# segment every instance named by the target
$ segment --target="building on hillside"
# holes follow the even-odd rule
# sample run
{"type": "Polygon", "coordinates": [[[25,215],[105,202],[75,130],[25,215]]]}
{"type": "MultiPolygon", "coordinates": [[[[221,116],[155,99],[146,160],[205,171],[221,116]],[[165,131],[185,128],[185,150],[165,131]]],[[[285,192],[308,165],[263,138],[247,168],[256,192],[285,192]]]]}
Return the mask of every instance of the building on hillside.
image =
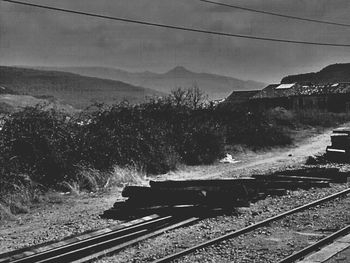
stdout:
{"type": "Polygon", "coordinates": [[[304,110],[311,110],[335,112],[350,112],[350,83],[315,84],[309,83],[292,83],[288,84],[271,84],[253,96],[249,98],[250,104],[253,107],[262,110],[278,107],[282,107],[286,109],[297,111],[304,110]]]}
{"type": "Polygon", "coordinates": [[[224,104],[236,107],[237,105],[237,107],[250,104],[249,103],[249,99],[258,93],[261,90],[251,90],[247,91],[234,91],[221,103],[224,104]]]}

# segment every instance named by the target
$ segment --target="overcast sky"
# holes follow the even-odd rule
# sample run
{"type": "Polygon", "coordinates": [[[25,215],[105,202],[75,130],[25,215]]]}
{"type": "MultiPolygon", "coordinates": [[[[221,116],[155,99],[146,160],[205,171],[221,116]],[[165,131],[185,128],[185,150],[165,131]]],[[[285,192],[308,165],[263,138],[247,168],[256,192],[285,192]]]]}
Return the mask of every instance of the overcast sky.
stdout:
{"type": "MultiPolygon", "coordinates": [[[[240,78],[268,82],[279,82],[282,77],[289,74],[318,70],[331,63],[350,62],[350,48],[342,47],[325,47],[296,45],[216,36],[129,24],[95,18],[63,13],[0,2],[0,65],[68,66],[105,66],[137,71],[149,70],[159,72],[164,72],[177,65],[182,65],[194,71],[217,73],[240,78]]],[[[145,20],[155,22],[249,35],[320,42],[346,43],[350,45],[350,27],[340,27],[297,21],[222,7],[214,6],[194,0],[31,0],[32,3],[44,4],[53,6],[128,18],[145,20]]],[[[350,24],[350,0],[224,0],[227,3],[286,14],[350,24]]]]}

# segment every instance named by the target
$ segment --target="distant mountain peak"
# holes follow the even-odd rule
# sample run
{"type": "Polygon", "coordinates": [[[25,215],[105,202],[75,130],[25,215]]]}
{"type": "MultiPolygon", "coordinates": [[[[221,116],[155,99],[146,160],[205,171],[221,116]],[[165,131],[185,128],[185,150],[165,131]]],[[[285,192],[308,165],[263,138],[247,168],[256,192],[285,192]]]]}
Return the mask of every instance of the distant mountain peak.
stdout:
{"type": "Polygon", "coordinates": [[[247,81],[238,79],[231,77],[213,73],[209,73],[194,71],[190,70],[183,66],[177,66],[163,73],[158,73],[150,71],[134,72],[112,68],[104,68],[98,67],[94,68],[80,67],[75,67],[57,68],[55,70],[75,73],[80,75],[120,81],[134,85],[144,87],[164,93],[169,93],[172,89],[180,87],[184,89],[192,87],[196,85],[209,96],[209,99],[221,99],[231,94],[233,90],[255,90],[263,88],[266,84],[253,81],[247,81]]]}
{"type": "Polygon", "coordinates": [[[154,72],[147,70],[143,71],[142,70],[141,74],[154,74],[154,72]]]}
{"type": "Polygon", "coordinates": [[[179,74],[183,74],[194,73],[190,71],[189,70],[182,66],[177,66],[165,73],[166,74],[174,74],[172,73],[179,74]]]}

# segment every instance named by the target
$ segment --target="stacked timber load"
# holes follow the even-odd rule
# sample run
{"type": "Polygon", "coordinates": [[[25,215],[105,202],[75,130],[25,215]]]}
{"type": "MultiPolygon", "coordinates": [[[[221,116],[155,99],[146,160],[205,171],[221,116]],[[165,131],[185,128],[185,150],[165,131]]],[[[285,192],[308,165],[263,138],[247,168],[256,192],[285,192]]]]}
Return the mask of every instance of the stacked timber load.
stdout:
{"type": "Polygon", "coordinates": [[[155,213],[159,214],[196,215],[221,212],[231,210],[235,207],[249,206],[249,194],[246,187],[256,179],[252,178],[241,178],[239,179],[198,180],[174,181],[150,181],[150,186],[127,186],[123,189],[122,196],[129,199],[123,202],[117,202],[112,209],[105,211],[103,216],[109,218],[120,218],[132,216],[142,216],[155,213]]]}
{"type": "Polygon", "coordinates": [[[289,170],[267,174],[255,175],[247,178],[200,180],[164,181],[150,181],[149,186],[127,186],[123,189],[122,196],[128,199],[124,201],[115,203],[113,208],[104,212],[103,217],[110,218],[124,219],[132,217],[138,217],[153,214],[170,215],[203,216],[232,211],[237,207],[249,207],[250,203],[265,198],[266,196],[281,195],[286,194],[288,190],[307,189],[314,187],[328,187],[331,182],[347,182],[348,173],[342,173],[336,168],[304,168],[306,169],[289,170]]]}
{"type": "Polygon", "coordinates": [[[327,146],[326,153],[327,151],[327,157],[329,160],[336,161],[350,161],[350,128],[341,128],[334,130],[331,136],[331,146],[327,146]]]}

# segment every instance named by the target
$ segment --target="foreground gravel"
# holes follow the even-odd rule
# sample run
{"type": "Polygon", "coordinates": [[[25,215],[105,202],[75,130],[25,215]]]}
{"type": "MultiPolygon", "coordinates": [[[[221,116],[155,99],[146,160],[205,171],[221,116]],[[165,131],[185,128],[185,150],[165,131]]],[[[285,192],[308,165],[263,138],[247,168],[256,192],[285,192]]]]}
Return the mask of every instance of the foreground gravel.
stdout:
{"type": "MultiPolygon", "coordinates": [[[[236,230],[291,209],[345,189],[347,185],[333,185],[329,188],[293,191],[289,191],[287,195],[279,197],[270,197],[252,204],[250,208],[242,208],[238,209],[236,214],[219,216],[212,218],[205,219],[194,225],[169,232],[155,238],[140,243],[132,247],[127,248],[116,255],[98,260],[99,263],[114,262],[149,262],[227,233],[231,231],[236,230]]],[[[315,210],[314,212],[306,212],[306,216],[299,218],[289,217],[281,223],[277,223],[273,230],[264,229],[256,231],[239,238],[223,242],[216,246],[201,250],[194,254],[180,259],[179,262],[225,262],[229,261],[240,262],[275,262],[276,258],[280,258],[291,253],[296,249],[302,247],[318,238],[322,238],[322,234],[313,234],[309,235],[309,231],[318,233],[317,229],[335,228],[350,222],[348,212],[349,202],[338,201],[334,206],[331,201],[328,209],[320,211],[321,217],[314,217],[319,220],[314,225],[310,224],[310,217],[319,213],[315,210]],[[341,217],[326,217],[326,215],[337,215],[333,212],[340,210],[341,217]],[[284,229],[289,224],[295,226],[290,233],[284,229]],[[277,248],[276,253],[270,253],[269,249],[277,248]],[[304,222],[309,228],[303,230],[304,222]],[[303,232],[307,234],[295,234],[296,231],[303,232]],[[330,226],[321,226],[322,223],[330,226]]]]}
{"type": "Polygon", "coordinates": [[[100,214],[114,203],[120,194],[119,190],[115,190],[113,193],[100,195],[83,193],[77,196],[71,195],[62,195],[58,193],[51,194],[45,202],[32,206],[29,213],[17,215],[14,220],[10,221],[0,222],[0,253],[4,253],[13,250],[45,243],[56,241],[91,230],[104,228],[113,224],[120,224],[115,220],[104,220],[100,218],[100,214]]]}
{"type": "Polygon", "coordinates": [[[321,239],[327,235],[346,226],[350,223],[350,217],[347,210],[350,206],[350,198],[328,202],[324,205],[289,216],[272,224],[268,227],[264,227],[238,238],[229,240],[203,250],[192,255],[187,256],[179,260],[179,262],[227,262],[228,260],[234,262],[277,262],[296,251],[300,250],[321,239]]]}

